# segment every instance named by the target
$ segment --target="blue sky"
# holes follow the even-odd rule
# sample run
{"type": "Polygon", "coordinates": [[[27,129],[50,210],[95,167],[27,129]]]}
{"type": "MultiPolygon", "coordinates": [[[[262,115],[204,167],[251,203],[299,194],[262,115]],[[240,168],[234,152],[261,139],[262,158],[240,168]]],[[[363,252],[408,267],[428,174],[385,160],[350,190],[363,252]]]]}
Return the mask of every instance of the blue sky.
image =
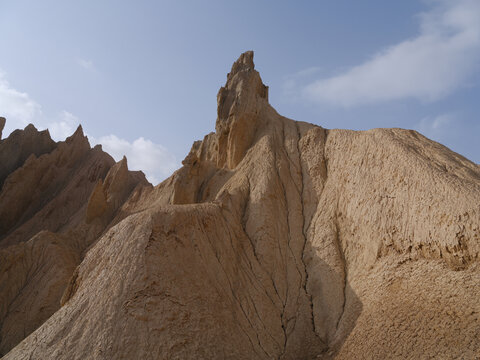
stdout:
{"type": "Polygon", "coordinates": [[[169,175],[187,154],[193,141],[214,130],[217,90],[224,84],[232,63],[243,51],[254,49],[256,66],[269,89],[270,101],[281,115],[331,128],[368,129],[378,127],[399,127],[416,129],[476,162],[480,163],[480,89],[480,0],[383,1],[377,0],[296,1],[108,1],[0,1],[0,115],[8,118],[4,135],[31,122],[39,128],[49,127],[54,139],[63,139],[80,122],[92,143],[100,142],[117,159],[126,154],[131,168],[144,170],[154,183],[169,175]]]}

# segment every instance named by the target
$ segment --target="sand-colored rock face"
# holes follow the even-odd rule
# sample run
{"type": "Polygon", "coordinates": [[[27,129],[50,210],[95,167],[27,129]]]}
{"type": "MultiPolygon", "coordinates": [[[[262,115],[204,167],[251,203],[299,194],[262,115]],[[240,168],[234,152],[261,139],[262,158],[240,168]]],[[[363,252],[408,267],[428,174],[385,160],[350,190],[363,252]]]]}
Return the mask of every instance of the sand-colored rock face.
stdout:
{"type": "Polygon", "coordinates": [[[2,353],[7,351],[36,329],[59,308],[59,301],[74,270],[80,261],[79,253],[72,245],[69,237],[44,231],[34,236],[28,241],[0,250],[0,282],[2,290],[0,296],[1,342],[2,353]]]}
{"type": "Polygon", "coordinates": [[[262,82],[259,73],[254,69],[253,56],[253,52],[249,51],[241,55],[239,59],[233,64],[231,71],[227,76],[227,81],[226,86],[221,88],[217,96],[218,116],[216,123],[216,131],[218,144],[217,161],[217,166],[231,169],[235,168],[243,158],[246,152],[250,147],[262,118],[261,114],[262,110],[268,106],[268,89],[262,82]]]}
{"type": "MultiPolygon", "coordinates": [[[[480,166],[411,130],[379,129],[362,132],[327,129],[281,117],[268,103],[268,92],[254,68],[252,51],[239,57],[218,95],[217,130],[194,144],[181,169],[155,188],[142,182],[126,170],[126,160],[111,167],[107,175],[92,178],[80,228],[91,244],[84,258],[73,250],[78,247],[62,234],[40,232],[25,243],[3,249],[2,258],[19,258],[44,237],[56,243],[45,249],[61,259],[45,262],[45,269],[71,275],[67,283],[61,275],[43,280],[55,295],[63,285],[61,308],[50,308],[48,319],[32,316],[32,321],[45,322],[10,351],[4,359],[340,359],[471,359],[480,358],[480,166]]],[[[3,323],[11,337],[22,338],[15,323],[19,315],[9,315],[3,323]]],[[[16,309],[31,301],[28,292],[16,299],[16,309]]],[[[23,286],[22,280],[6,276],[14,288],[23,286]]],[[[17,262],[0,270],[7,275],[17,262]]],[[[12,302],[10,294],[1,304],[12,302]]]]}
{"type": "Polygon", "coordinates": [[[137,184],[148,184],[142,174],[128,171],[125,160],[115,165],[112,158],[98,147],[91,149],[87,139],[80,128],[64,142],[54,143],[47,132],[38,132],[30,124],[25,130],[13,132],[9,137],[0,141],[0,158],[9,158],[10,153],[15,160],[3,167],[6,174],[0,194],[0,354],[4,354],[32,332],[59,309],[62,296],[75,269],[83,257],[86,249],[109,227],[118,210],[137,184]],[[95,184],[103,182],[114,183],[104,189],[108,200],[105,211],[99,211],[95,204],[96,189],[95,184]],[[122,176],[117,176],[120,168],[122,176]]]}

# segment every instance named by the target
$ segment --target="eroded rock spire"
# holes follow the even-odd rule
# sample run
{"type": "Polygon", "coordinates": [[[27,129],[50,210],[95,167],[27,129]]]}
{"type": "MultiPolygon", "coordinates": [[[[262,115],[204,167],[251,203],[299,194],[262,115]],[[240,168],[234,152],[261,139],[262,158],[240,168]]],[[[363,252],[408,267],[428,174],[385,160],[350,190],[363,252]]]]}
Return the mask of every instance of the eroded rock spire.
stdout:
{"type": "Polygon", "coordinates": [[[244,156],[250,146],[259,122],[261,110],[268,105],[268,87],[264,85],[259,74],[254,67],[253,58],[254,54],[253,51],[248,51],[240,55],[238,59],[232,66],[231,72],[227,76],[227,81],[225,86],[220,88],[217,98],[217,112],[216,131],[218,138],[218,153],[217,165],[220,167],[235,168],[244,156]]]}

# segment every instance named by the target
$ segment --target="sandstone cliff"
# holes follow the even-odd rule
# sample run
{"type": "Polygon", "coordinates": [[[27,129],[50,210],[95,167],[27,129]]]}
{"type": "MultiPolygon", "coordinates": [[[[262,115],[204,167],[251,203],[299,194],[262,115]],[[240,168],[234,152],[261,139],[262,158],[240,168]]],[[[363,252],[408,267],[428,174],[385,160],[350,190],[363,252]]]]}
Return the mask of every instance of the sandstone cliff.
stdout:
{"type": "Polygon", "coordinates": [[[47,131],[37,132],[33,125],[29,125],[23,131],[17,130],[6,139],[0,141],[0,157],[7,160],[1,164],[5,180],[0,192],[0,352],[4,354],[39,326],[59,308],[62,295],[76,267],[84,256],[84,252],[110,225],[119,208],[137,184],[147,185],[143,174],[127,171],[126,158],[118,164],[98,146],[92,149],[80,128],[64,142],[56,143],[52,141],[47,131]],[[104,179],[108,183],[102,191],[109,200],[106,211],[96,211],[95,190],[104,179]]]}
{"type": "MultiPolygon", "coordinates": [[[[4,359],[293,359],[480,358],[480,166],[413,131],[398,129],[377,129],[360,132],[328,129],[282,117],[268,104],[268,90],[253,65],[253,52],[246,52],[236,61],[217,97],[218,113],[215,132],[194,143],[180,170],[154,188],[135,179],[127,181],[126,163],[77,182],[77,186],[88,186],[89,203],[75,208],[63,197],[57,206],[72,206],[71,225],[82,232],[73,237],[70,225],[53,226],[59,214],[45,212],[41,218],[46,228],[16,224],[29,216],[30,203],[21,206],[2,226],[10,231],[1,242],[13,245],[1,250],[13,259],[0,273],[12,289],[23,288],[23,280],[9,277],[9,272],[27,274],[38,283],[48,283],[56,300],[64,288],[60,309],[53,306],[47,315],[31,321],[24,309],[40,314],[32,289],[0,300],[2,309],[13,301],[23,313],[25,332],[15,339],[25,337],[4,359]],[[35,274],[20,268],[36,247],[46,258],[35,274]],[[83,259],[78,250],[78,243],[91,244],[83,259]],[[128,182],[128,190],[115,190],[128,182]],[[19,244],[18,235],[30,240],[19,244]],[[64,282],[78,263],[68,283],[64,282]]],[[[16,191],[20,195],[26,187],[29,199],[38,196],[25,185],[16,191]]],[[[4,185],[16,190],[11,174],[4,185]]],[[[18,314],[9,310],[6,317],[18,314]]]]}

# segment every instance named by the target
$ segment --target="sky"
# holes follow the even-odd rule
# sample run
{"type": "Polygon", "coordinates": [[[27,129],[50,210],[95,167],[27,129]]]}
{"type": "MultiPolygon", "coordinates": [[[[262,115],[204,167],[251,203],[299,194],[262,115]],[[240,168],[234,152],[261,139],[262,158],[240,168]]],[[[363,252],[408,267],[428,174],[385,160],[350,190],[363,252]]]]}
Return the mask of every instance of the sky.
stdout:
{"type": "Polygon", "coordinates": [[[269,100],[279,113],[293,119],[313,123],[324,127],[363,130],[381,127],[399,127],[417,130],[477,163],[480,159],[480,0],[418,0],[386,1],[382,0],[290,1],[278,0],[140,1],[0,0],[0,115],[8,118],[3,136],[32,122],[38,129],[48,128],[54,140],[63,140],[81,124],[92,145],[98,143],[118,161],[126,154],[130,169],[143,170],[151,182],[158,183],[178,168],[194,142],[215,129],[217,91],[224,83],[232,64],[243,51],[254,50],[256,67],[269,89],[269,100]]]}

